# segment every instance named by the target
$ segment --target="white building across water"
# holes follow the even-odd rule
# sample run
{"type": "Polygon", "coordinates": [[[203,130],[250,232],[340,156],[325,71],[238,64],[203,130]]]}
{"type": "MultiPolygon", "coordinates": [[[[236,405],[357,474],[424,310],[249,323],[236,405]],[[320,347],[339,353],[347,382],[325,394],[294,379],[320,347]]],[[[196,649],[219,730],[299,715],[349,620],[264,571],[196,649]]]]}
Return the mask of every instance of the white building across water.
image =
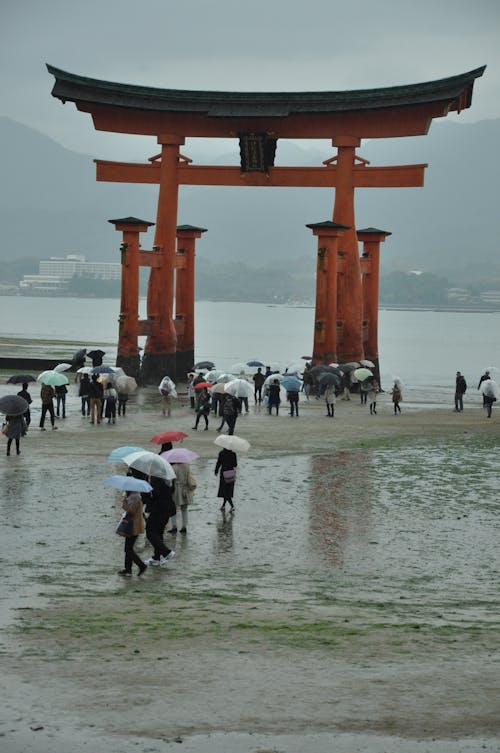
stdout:
{"type": "Polygon", "coordinates": [[[64,257],[51,257],[46,260],[39,260],[39,275],[24,275],[19,284],[20,291],[25,294],[49,295],[54,292],[63,292],[68,282],[75,277],[98,280],[119,280],[121,276],[121,264],[108,262],[87,262],[85,256],[77,255],[68,255],[64,257]]]}

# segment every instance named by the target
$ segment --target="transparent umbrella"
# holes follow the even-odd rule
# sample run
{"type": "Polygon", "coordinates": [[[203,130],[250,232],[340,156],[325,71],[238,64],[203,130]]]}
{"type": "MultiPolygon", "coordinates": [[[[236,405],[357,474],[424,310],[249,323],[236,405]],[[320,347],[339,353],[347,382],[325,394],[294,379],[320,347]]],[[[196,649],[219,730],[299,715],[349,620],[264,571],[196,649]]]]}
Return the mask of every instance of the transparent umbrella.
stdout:
{"type": "Polygon", "coordinates": [[[135,452],[125,456],[122,461],[129,466],[147,475],[162,478],[167,481],[175,479],[175,473],[170,464],[158,454],[147,451],[135,452]]]}
{"type": "Polygon", "coordinates": [[[249,442],[242,438],[235,435],[219,435],[214,441],[215,445],[237,452],[247,452],[251,446],[249,442]]]}
{"type": "Polygon", "coordinates": [[[69,381],[65,374],[58,372],[54,370],[48,370],[43,372],[37,377],[37,381],[47,385],[56,386],[66,385],[69,384],[69,381]]]}

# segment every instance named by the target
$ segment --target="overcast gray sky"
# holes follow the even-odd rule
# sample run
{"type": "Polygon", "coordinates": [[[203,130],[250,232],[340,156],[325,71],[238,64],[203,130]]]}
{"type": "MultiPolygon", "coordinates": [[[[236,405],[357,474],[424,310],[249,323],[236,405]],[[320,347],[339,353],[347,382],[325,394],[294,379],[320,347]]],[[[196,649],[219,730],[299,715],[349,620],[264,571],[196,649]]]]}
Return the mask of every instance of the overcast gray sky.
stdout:
{"type": "Polygon", "coordinates": [[[24,0],[0,0],[0,113],[49,135],[66,147],[102,158],[143,160],[151,153],[151,139],[96,133],[89,116],[78,112],[72,104],[63,105],[50,94],[54,79],[46,72],[45,62],[76,74],[118,82],[170,88],[237,90],[339,90],[407,84],[443,78],[487,64],[484,77],[476,81],[472,107],[457,118],[465,122],[500,117],[500,0],[281,0],[24,0]]]}

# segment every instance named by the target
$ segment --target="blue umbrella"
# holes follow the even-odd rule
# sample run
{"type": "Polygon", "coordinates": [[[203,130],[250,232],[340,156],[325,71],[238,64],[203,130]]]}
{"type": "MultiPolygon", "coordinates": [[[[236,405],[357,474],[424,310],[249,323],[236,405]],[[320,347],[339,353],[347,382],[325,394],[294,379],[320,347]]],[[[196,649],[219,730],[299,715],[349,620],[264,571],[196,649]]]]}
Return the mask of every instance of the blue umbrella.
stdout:
{"type": "Polygon", "coordinates": [[[281,386],[288,391],[298,391],[301,389],[302,383],[297,377],[293,376],[284,376],[281,382],[281,386]]]}
{"type": "Polygon", "coordinates": [[[108,486],[124,491],[149,492],[152,490],[152,486],[144,480],[136,478],[132,476],[115,475],[105,479],[103,483],[108,486]]]}
{"type": "Polygon", "coordinates": [[[144,448],[135,446],[122,446],[112,450],[110,454],[107,459],[110,462],[121,462],[125,456],[130,454],[134,452],[139,452],[144,450],[144,448]]]}
{"type": "Polygon", "coordinates": [[[264,363],[258,360],[253,360],[246,362],[246,365],[252,367],[264,367],[265,365],[264,363]]]}
{"type": "Polygon", "coordinates": [[[94,367],[92,370],[92,374],[103,374],[105,373],[110,374],[115,372],[115,370],[113,367],[105,365],[101,365],[94,367]]]}

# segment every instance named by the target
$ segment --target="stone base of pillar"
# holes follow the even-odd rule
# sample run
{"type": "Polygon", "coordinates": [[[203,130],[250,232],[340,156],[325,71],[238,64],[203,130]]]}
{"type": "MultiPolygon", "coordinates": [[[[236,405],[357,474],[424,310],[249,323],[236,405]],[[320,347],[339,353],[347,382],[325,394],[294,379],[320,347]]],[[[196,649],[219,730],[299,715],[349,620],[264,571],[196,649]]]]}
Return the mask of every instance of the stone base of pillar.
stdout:
{"type": "Polygon", "coordinates": [[[153,354],[145,353],[143,359],[141,369],[141,383],[145,385],[152,384],[159,384],[161,380],[164,376],[170,376],[175,382],[176,378],[176,354],[153,354]]]}
{"type": "Polygon", "coordinates": [[[186,382],[186,376],[189,371],[191,371],[194,364],[194,350],[188,350],[186,351],[177,351],[176,356],[176,381],[181,382],[186,382]]]}
{"type": "Polygon", "coordinates": [[[138,354],[134,356],[128,356],[118,355],[116,361],[116,366],[121,367],[128,376],[133,376],[139,383],[140,379],[140,360],[138,354]]]}

